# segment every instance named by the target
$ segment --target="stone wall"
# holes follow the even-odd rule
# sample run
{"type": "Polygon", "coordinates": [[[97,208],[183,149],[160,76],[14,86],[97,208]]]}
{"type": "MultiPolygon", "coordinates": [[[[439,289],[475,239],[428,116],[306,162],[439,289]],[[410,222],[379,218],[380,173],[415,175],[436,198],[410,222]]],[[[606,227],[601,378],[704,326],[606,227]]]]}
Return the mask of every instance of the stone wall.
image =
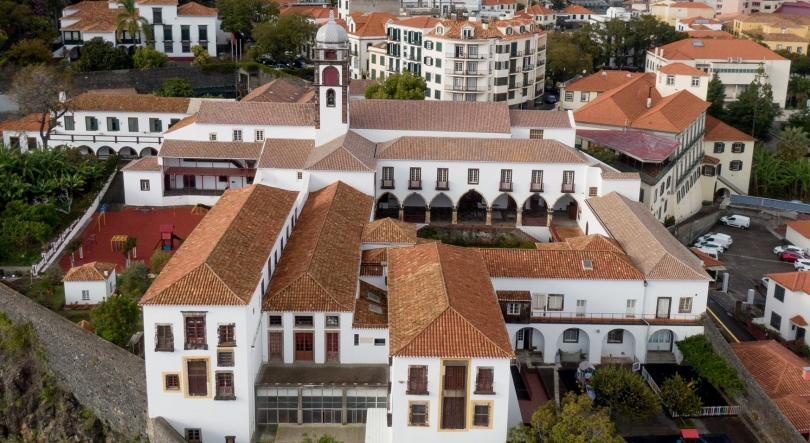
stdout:
{"type": "MultiPolygon", "coordinates": [[[[11,320],[18,323],[31,322],[45,348],[48,365],[62,388],[71,392],[82,405],[91,410],[117,432],[129,436],[147,435],[147,410],[145,368],[143,360],[111,343],[79,327],[75,324],[20,294],[0,284],[0,310],[11,320]]],[[[162,440],[150,440],[154,443],[162,440]]]]}
{"type": "Polygon", "coordinates": [[[716,354],[722,357],[731,367],[735,369],[745,384],[744,392],[732,397],[733,403],[741,405],[746,419],[761,435],[767,441],[771,443],[807,443],[807,440],[803,438],[781,411],[756,382],[735,354],[720,332],[712,319],[707,317],[704,324],[704,333],[716,354]]]}
{"type": "Polygon", "coordinates": [[[195,95],[200,96],[206,94],[221,95],[227,98],[232,98],[236,96],[236,84],[238,75],[235,69],[219,71],[215,69],[204,71],[200,68],[195,66],[176,66],[164,68],[120,70],[79,73],[73,75],[77,94],[90,90],[101,89],[135,88],[138,93],[147,94],[159,89],[165,80],[178,77],[189,81],[194,91],[195,95]]]}
{"type": "Polygon", "coordinates": [[[691,221],[667,228],[681,243],[687,246],[691,245],[697,237],[709,231],[717,222],[722,214],[719,212],[712,212],[691,221]]]}
{"type": "Polygon", "coordinates": [[[187,443],[184,437],[173,428],[161,416],[150,420],[148,432],[150,440],[150,443],[187,443]]]}

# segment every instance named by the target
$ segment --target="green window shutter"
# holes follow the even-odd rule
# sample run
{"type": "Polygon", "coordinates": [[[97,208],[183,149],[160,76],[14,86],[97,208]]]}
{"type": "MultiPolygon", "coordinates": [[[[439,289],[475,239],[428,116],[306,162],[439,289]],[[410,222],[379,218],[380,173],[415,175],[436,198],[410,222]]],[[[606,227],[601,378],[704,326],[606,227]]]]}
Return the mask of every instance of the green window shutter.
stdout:
{"type": "Polygon", "coordinates": [[[442,50],[442,42],[436,42],[436,50],[441,52],[442,50]]]}
{"type": "Polygon", "coordinates": [[[138,132],[138,119],[136,118],[129,118],[128,120],[129,132],[138,132]]]}

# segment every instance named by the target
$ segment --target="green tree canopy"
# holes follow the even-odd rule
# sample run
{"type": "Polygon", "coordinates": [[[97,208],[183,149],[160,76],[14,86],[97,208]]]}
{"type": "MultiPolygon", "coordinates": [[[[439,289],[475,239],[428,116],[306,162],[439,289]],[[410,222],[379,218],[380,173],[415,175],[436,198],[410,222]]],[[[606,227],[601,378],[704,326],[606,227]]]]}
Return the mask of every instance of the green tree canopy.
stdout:
{"type": "Polygon", "coordinates": [[[774,51],[781,56],[791,60],[790,73],[802,76],[806,76],[810,75],[810,59],[807,55],[794,52],[789,52],[786,50],[783,49],[774,51]]]}
{"type": "Polygon", "coordinates": [[[168,57],[165,53],[158,51],[153,47],[148,45],[137,48],[133,57],[133,62],[134,68],[141,69],[166,67],[168,61],[168,57]]]}
{"type": "Polygon", "coordinates": [[[144,17],[140,16],[134,0],[117,0],[121,3],[120,12],[116,18],[116,39],[119,43],[124,39],[124,31],[127,31],[129,39],[136,39],[142,31],[147,41],[151,41],[153,37],[152,29],[148,20],[144,17]]]}
{"type": "Polygon", "coordinates": [[[787,127],[780,132],[776,147],[778,153],[787,161],[796,161],[805,158],[808,153],[808,145],[810,145],[810,139],[807,132],[802,127],[787,127]]]}
{"type": "Polygon", "coordinates": [[[692,387],[688,384],[676,373],[674,377],[669,378],[665,380],[660,390],[660,395],[662,400],[669,408],[674,413],[681,416],[691,416],[699,414],[702,409],[701,401],[694,391],[692,387]]]}
{"type": "Polygon", "coordinates": [[[620,415],[634,419],[649,420],[661,412],[660,400],[639,374],[619,366],[603,367],[596,371],[591,379],[591,383],[598,402],[607,406],[620,415]]]}
{"type": "Polygon", "coordinates": [[[758,73],[747,89],[739,94],[738,99],[726,105],[725,122],[734,127],[757,138],[761,138],[768,134],[770,130],[775,117],[781,113],[778,107],[774,102],[771,84],[767,82],[767,76],[762,65],[759,66],[758,73]]]}
{"type": "Polygon", "coordinates": [[[367,87],[364,94],[366,99],[387,99],[410,100],[424,100],[425,96],[426,83],[424,78],[416,76],[407,71],[400,73],[396,73],[389,76],[381,83],[378,82],[367,87]]]}
{"type": "Polygon", "coordinates": [[[707,101],[711,103],[710,107],[707,110],[707,114],[718,119],[722,120],[724,116],[724,110],[726,94],[725,91],[725,86],[721,81],[717,72],[714,72],[711,79],[708,84],[707,101]]]}
{"type": "Polygon", "coordinates": [[[155,251],[150,259],[150,266],[153,272],[157,274],[161,272],[164,267],[172,257],[171,253],[164,251],[155,251]]]}
{"type": "Polygon", "coordinates": [[[555,402],[549,401],[535,411],[532,416],[532,425],[538,434],[542,443],[570,443],[574,442],[591,443],[623,443],[624,439],[617,434],[616,427],[611,421],[607,410],[603,408],[594,408],[592,400],[585,395],[576,395],[570,392],[565,395],[562,401],[561,410],[557,411],[555,402]]]}
{"type": "Polygon", "coordinates": [[[96,329],[96,333],[103,338],[119,346],[125,346],[131,336],[135,331],[140,319],[140,312],[137,299],[120,295],[114,295],[108,300],[100,303],[90,311],[90,317],[92,325],[96,329]]]}
{"type": "Polygon", "coordinates": [[[2,49],[5,45],[8,40],[8,34],[1,29],[0,30],[0,49],[2,49]]]}
{"type": "MultiPolygon", "coordinates": [[[[547,36],[547,53],[546,60],[548,77],[556,82],[563,82],[583,73],[592,73],[594,64],[592,54],[577,45],[575,38],[564,33],[549,33],[547,36]]],[[[589,42],[593,43],[589,38],[589,42]]]]}
{"type": "Polygon", "coordinates": [[[140,298],[150,286],[152,282],[148,275],[149,271],[145,265],[141,262],[132,262],[126,270],[118,274],[117,289],[124,295],[134,299],[140,298]]]}
{"type": "Polygon", "coordinates": [[[250,33],[256,23],[266,22],[279,16],[279,8],[277,3],[258,0],[218,0],[217,5],[218,15],[221,21],[221,30],[228,32],[240,33],[246,35],[250,33]]]}
{"type": "Polygon", "coordinates": [[[79,67],[82,72],[100,71],[108,70],[129,69],[133,67],[133,62],[131,57],[122,49],[116,48],[112,42],[107,42],[100,37],[97,37],[85,42],[81,49],[81,53],[78,63],[79,67]]]}
{"type": "Polygon", "coordinates": [[[53,55],[48,46],[43,41],[35,39],[25,39],[11,46],[9,50],[4,53],[3,57],[8,61],[23,67],[47,63],[53,60],[53,55]]]}
{"type": "Polygon", "coordinates": [[[521,423],[516,426],[509,428],[507,434],[507,443],[537,443],[537,434],[532,427],[521,423]]]}
{"type": "Polygon", "coordinates": [[[789,81],[787,91],[788,97],[793,105],[802,108],[807,108],[807,98],[810,97],[810,79],[799,76],[792,76],[789,81]]]}
{"type": "Polygon", "coordinates": [[[195,59],[190,63],[195,66],[204,66],[210,63],[210,55],[208,51],[204,47],[199,45],[191,46],[191,51],[195,59]]]}
{"type": "Polygon", "coordinates": [[[309,433],[302,434],[303,438],[300,443],[344,443],[338,440],[333,436],[329,434],[321,434],[319,438],[313,431],[311,437],[309,433]]]}
{"type": "Polygon", "coordinates": [[[159,89],[152,94],[163,97],[194,97],[193,89],[189,81],[181,78],[172,78],[164,81],[160,89],[159,89]]]}
{"type": "Polygon", "coordinates": [[[249,52],[253,58],[257,59],[267,53],[276,61],[298,54],[303,46],[310,43],[314,38],[317,31],[317,26],[309,21],[307,17],[295,13],[278,17],[276,20],[268,21],[257,24],[252,33],[257,46],[249,52]]]}

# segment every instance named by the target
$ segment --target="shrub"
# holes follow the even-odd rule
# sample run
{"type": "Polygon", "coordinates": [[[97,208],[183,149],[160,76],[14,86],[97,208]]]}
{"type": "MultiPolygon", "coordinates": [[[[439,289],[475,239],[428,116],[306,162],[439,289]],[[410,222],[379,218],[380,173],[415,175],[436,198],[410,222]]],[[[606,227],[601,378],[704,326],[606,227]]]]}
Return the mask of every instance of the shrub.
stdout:
{"type": "Polygon", "coordinates": [[[133,57],[133,61],[134,67],[139,69],[156,68],[161,68],[166,66],[168,62],[168,57],[165,53],[158,51],[153,46],[144,46],[137,48],[133,57]]]}
{"type": "Polygon", "coordinates": [[[155,273],[160,273],[166,264],[171,258],[172,256],[169,252],[163,251],[156,251],[150,259],[151,270],[155,273]]]}
{"type": "Polygon", "coordinates": [[[676,342],[676,344],[686,360],[690,363],[700,376],[714,386],[722,389],[728,392],[740,392],[743,387],[743,383],[738,376],[735,370],[728,366],[724,360],[714,352],[711,345],[704,335],[694,335],[683,340],[676,342]]]}
{"type": "Polygon", "coordinates": [[[590,379],[598,402],[607,406],[612,410],[623,416],[635,419],[650,420],[661,411],[660,403],[657,396],[648,386],[642,377],[638,374],[620,366],[601,367],[590,379]]]}
{"type": "Polygon", "coordinates": [[[91,321],[95,328],[98,335],[107,340],[120,346],[124,346],[127,342],[138,324],[140,317],[140,312],[137,301],[132,297],[120,296],[113,296],[108,300],[100,303],[93,308],[90,313],[91,321]]]}
{"type": "Polygon", "coordinates": [[[701,400],[694,391],[692,387],[688,384],[676,373],[674,377],[669,378],[665,380],[660,390],[660,397],[672,412],[680,416],[692,416],[700,414],[702,407],[701,400]]]}

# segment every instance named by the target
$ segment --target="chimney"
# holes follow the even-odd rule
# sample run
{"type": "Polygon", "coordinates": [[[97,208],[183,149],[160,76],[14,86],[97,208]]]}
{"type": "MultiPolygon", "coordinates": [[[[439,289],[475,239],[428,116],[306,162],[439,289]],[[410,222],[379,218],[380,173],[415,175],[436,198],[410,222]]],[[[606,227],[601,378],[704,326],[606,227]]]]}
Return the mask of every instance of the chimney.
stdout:
{"type": "Polygon", "coordinates": [[[648,109],[651,108],[652,99],[651,98],[651,88],[652,90],[651,86],[648,90],[648,96],[646,100],[646,106],[648,109]]]}
{"type": "Polygon", "coordinates": [[[603,70],[602,73],[603,76],[607,76],[607,72],[603,70]]]}
{"type": "Polygon", "coordinates": [[[109,275],[109,271],[105,270],[104,269],[103,273],[105,277],[108,277],[109,275]]]}
{"type": "Polygon", "coordinates": [[[803,367],[802,370],[802,376],[803,380],[808,381],[810,381],[810,367],[803,367]]]}

